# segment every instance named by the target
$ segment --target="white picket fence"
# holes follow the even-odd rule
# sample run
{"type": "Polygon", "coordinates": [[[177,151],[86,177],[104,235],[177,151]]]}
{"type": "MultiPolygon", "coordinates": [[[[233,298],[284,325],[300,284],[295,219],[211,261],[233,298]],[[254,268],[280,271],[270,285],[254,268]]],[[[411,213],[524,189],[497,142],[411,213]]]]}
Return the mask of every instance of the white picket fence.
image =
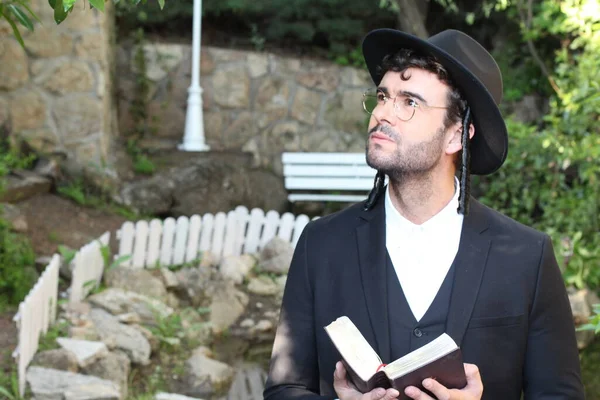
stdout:
{"type": "MultiPolygon", "coordinates": [[[[151,268],[161,265],[178,265],[198,259],[203,251],[209,251],[218,258],[256,252],[263,248],[273,237],[279,237],[295,246],[304,228],[310,221],[309,217],[303,214],[296,216],[290,213],[280,214],[273,210],[266,212],[256,207],[250,211],[242,205],[227,213],[221,212],[215,214],[195,215],[191,217],[167,218],[163,220],[155,219],[149,221],[125,222],[117,232],[118,252],[115,258],[124,259],[120,265],[136,268],[151,268]]],[[[56,320],[59,276],[61,257],[55,254],[37,282],[20,305],[14,319],[18,329],[18,345],[12,356],[17,360],[20,395],[24,395],[26,384],[26,369],[37,351],[41,335],[47,333],[49,326],[56,320]]],[[[105,266],[105,261],[101,248],[109,245],[111,234],[106,231],[102,236],[82,247],[75,255],[72,261],[72,278],[68,302],[80,302],[101,282],[105,266]]]]}
{"type": "Polygon", "coordinates": [[[117,257],[132,255],[120,265],[135,268],[153,268],[158,266],[179,265],[198,259],[202,252],[209,251],[219,259],[226,256],[257,252],[267,243],[276,236],[290,242],[294,247],[305,225],[310,221],[309,217],[303,214],[296,216],[291,213],[280,214],[273,210],[266,212],[257,208],[250,210],[242,205],[227,213],[221,212],[215,214],[195,215],[188,218],[184,216],[177,218],[155,219],[149,221],[125,222],[117,233],[119,244],[117,257]]]}
{"type": "Polygon", "coordinates": [[[40,336],[48,331],[48,327],[55,321],[57,309],[58,283],[60,264],[60,256],[55,254],[32,289],[20,304],[17,313],[13,319],[16,323],[18,330],[18,345],[13,354],[17,361],[18,369],[18,376],[20,396],[24,395],[26,381],[25,378],[26,369],[33,357],[37,352],[40,336]]]}
{"type": "Polygon", "coordinates": [[[89,292],[98,287],[101,282],[105,266],[105,262],[101,248],[109,245],[110,237],[110,232],[105,232],[101,237],[83,246],[76,254],[72,261],[72,274],[69,298],[69,303],[74,303],[79,302],[85,299],[89,292]]]}

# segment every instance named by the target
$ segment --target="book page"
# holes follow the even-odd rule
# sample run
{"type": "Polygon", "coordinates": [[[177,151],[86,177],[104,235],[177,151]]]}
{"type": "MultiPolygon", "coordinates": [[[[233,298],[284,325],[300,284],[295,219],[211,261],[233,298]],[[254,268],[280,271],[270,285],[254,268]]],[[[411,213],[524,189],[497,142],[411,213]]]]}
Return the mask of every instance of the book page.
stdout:
{"type": "Polygon", "coordinates": [[[353,370],[357,373],[360,378],[366,381],[374,374],[381,363],[380,358],[350,319],[343,315],[324,328],[342,356],[353,370]]]}
{"type": "Polygon", "coordinates": [[[451,337],[445,333],[444,333],[426,345],[409,353],[387,365],[384,369],[387,375],[392,379],[396,377],[404,375],[417,369],[437,359],[442,357],[456,349],[457,345],[451,337]]]}

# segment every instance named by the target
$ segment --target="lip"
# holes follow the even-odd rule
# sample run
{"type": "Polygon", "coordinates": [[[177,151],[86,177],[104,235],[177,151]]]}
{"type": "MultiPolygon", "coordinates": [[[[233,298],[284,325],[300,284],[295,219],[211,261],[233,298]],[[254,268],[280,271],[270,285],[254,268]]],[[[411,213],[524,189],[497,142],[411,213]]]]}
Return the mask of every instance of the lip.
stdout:
{"type": "Polygon", "coordinates": [[[393,142],[393,140],[386,135],[382,133],[378,132],[375,132],[371,134],[370,139],[376,141],[393,142]]]}

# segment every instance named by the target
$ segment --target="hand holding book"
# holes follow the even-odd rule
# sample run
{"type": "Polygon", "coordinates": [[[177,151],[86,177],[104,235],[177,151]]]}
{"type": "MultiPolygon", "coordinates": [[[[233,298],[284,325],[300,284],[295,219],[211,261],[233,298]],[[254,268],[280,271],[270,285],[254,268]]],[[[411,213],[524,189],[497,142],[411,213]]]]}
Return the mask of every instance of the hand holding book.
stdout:
{"type": "Polygon", "coordinates": [[[450,400],[480,400],[483,392],[483,386],[478,367],[473,364],[464,363],[464,367],[467,383],[463,389],[449,389],[445,387],[438,382],[430,378],[423,380],[423,386],[436,397],[432,397],[414,386],[407,387],[404,392],[407,396],[415,400],[447,399],[450,400]]]}
{"type": "MultiPolygon", "coordinates": [[[[409,398],[408,393],[414,394],[416,399],[428,399],[429,390],[423,385],[423,381],[435,380],[433,387],[439,391],[453,389],[458,393],[463,388],[471,390],[467,383],[465,368],[462,361],[462,354],[460,349],[448,334],[443,334],[426,345],[386,365],[381,360],[357,328],[348,317],[342,316],[324,328],[341,356],[341,363],[348,374],[348,380],[357,389],[357,393],[369,393],[368,397],[350,397],[359,400],[387,398],[388,394],[383,394],[379,398],[373,391],[377,389],[395,389],[401,399],[409,398]]],[[[477,380],[480,385],[481,381],[477,373],[477,380]]]]}
{"type": "Polygon", "coordinates": [[[380,388],[376,388],[369,392],[363,393],[357,390],[354,386],[347,378],[347,373],[342,363],[343,362],[337,362],[334,374],[334,389],[339,397],[339,400],[390,400],[397,399],[400,394],[397,389],[391,388],[386,389],[380,388]]]}

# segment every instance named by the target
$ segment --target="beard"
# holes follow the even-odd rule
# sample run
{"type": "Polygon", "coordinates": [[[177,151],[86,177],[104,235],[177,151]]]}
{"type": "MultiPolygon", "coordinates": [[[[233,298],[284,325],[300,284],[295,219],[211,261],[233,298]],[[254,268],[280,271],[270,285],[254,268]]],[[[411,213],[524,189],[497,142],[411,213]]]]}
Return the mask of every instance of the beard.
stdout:
{"type": "Polygon", "coordinates": [[[369,135],[376,131],[383,133],[392,139],[397,145],[396,150],[392,153],[384,153],[378,144],[370,145],[367,137],[366,150],[366,161],[369,166],[389,176],[389,178],[400,183],[408,177],[418,177],[427,176],[439,163],[443,154],[445,128],[441,127],[437,130],[432,138],[428,141],[402,147],[402,139],[398,133],[389,126],[378,124],[369,131],[369,135]]]}

